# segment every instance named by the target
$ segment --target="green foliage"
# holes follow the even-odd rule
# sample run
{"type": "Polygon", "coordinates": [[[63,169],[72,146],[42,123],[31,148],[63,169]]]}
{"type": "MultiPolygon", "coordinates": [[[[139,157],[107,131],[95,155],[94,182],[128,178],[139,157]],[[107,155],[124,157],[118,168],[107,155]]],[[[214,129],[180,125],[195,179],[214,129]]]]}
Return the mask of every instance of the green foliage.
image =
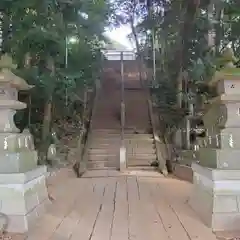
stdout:
{"type": "MultiPolygon", "coordinates": [[[[30,84],[36,86],[31,91],[31,108],[17,113],[15,119],[18,126],[22,129],[29,124],[29,111],[31,111],[30,118],[31,127],[34,132],[35,139],[39,143],[44,126],[42,126],[47,113],[45,109],[47,104],[50,102],[52,106],[51,116],[46,117],[51,119],[50,126],[55,122],[63,121],[68,115],[73,120],[75,116],[72,110],[76,99],[83,99],[83,93],[88,89],[94,87],[95,81],[99,76],[101,64],[101,41],[103,37],[104,28],[108,23],[109,16],[111,9],[108,1],[102,0],[94,1],[74,0],[70,1],[58,0],[2,0],[0,4],[0,12],[2,16],[3,48],[4,52],[10,53],[18,64],[18,68],[15,73],[22,77],[30,84]],[[50,60],[52,61],[52,66],[48,65],[50,60]],[[25,63],[28,58],[28,64],[25,63]]],[[[22,100],[29,101],[29,96],[25,94],[22,100]]],[[[77,124],[81,125],[82,119],[77,119],[77,124]]]]}
{"type": "MultiPolygon", "coordinates": [[[[158,105],[164,109],[176,107],[179,101],[180,92],[183,97],[181,107],[188,108],[190,102],[193,103],[197,111],[197,104],[199,97],[203,99],[209,95],[207,88],[203,87],[212,78],[215,73],[222,65],[218,60],[223,49],[227,46],[231,46],[236,56],[240,57],[240,4],[238,0],[220,1],[216,1],[202,0],[198,1],[184,0],[177,1],[173,0],[154,0],[148,1],[120,0],[114,2],[122,4],[117,12],[120,16],[120,22],[125,24],[130,22],[134,18],[136,35],[141,45],[140,49],[145,57],[146,63],[149,68],[153,69],[153,33],[155,37],[156,59],[156,76],[157,82],[154,83],[153,92],[156,97],[158,105]]],[[[173,116],[171,111],[168,121],[173,116]]]]}

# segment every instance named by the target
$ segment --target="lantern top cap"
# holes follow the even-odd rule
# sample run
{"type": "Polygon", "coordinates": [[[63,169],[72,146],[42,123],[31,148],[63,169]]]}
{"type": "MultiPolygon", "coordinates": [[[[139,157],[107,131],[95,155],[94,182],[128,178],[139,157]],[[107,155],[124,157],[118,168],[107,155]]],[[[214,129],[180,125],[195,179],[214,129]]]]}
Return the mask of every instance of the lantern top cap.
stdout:
{"type": "Polygon", "coordinates": [[[28,85],[28,84],[25,80],[21,78],[14,74],[11,70],[17,68],[17,65],[13,63],[13,61],[11,57],[6,54],[0,58],[0,85],[8,85],[13,88],[15,88],[18,90],[28,90],[34,87],[30,85],[28,85]]]}
{"type": "Polygon", "coordinates": [[[222,64],[223,68],[219,71],[216,72],[214,77],[213,78],[209,83],[210,86],[214,86],[215,85],[221,80],[240,80],[240,68],[238,68],[233,64],[239,60],[234,56],[234,54],[232,48],[228,47],[222,52],[222,55],[220,59],[220,63],[222,64]]]}
{"type": "Polygon", "coordinates": [[[222,53],[221,59],[222,59],[223,64],[223,68],[236,68],[234,64],[234,62],[237,62],[238,60],[235,56],[232,48],[228,47],[227,48],[226,47],[222,53]]]}
{"type": "Polygon", "coordinates": [[[17,67],[17,65],[13,63],[13,59],[7,54],[5,54],[1,56],[0,61],[0,68],[3,69],[16,69],[17,67]]]}

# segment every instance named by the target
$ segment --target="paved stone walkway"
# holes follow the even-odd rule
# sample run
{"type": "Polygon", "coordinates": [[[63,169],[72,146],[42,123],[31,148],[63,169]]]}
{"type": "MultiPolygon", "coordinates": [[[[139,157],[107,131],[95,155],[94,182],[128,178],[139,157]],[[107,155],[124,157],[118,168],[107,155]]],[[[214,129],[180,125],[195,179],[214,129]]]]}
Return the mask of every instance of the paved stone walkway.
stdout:
{"type": "Polygon", "coordinates": [[[69,171],[57,177],[49,182],[49,190],[54,200],[44,217],[40,219],[36,227],[26,236],[15,236],[13,240],[104,240],[216,240],[215,235],[205,226],[201,222],[188,205],[187,200],[191,188],[191,184],[171,178],[167,179],[157,174],[150,175],[149,177],[145,175],[133,173],[126,175],[121,175],[115,172],[103,172],[102,178],[100,172],[96,173],[86,174],[84,178],[78,179],[69,171]]]}

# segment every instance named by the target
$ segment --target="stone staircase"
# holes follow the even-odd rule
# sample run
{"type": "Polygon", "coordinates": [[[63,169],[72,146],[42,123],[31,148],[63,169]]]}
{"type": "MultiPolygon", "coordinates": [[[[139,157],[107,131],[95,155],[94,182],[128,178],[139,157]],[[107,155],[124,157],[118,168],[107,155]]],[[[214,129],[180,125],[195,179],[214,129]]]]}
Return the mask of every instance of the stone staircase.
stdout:
{"type": "MultiPolygon", "coordinates": [[[[88,150],[88,160],[87,167],[89,170],[94,169],[119,169],[119,152],[121,144],[120,134],[121,134],[119,130],[103,129],[101,130],[96,130],[92,132],[91,139],[88,150]]],[[[133,170],[136,169],[140,169],[153,170],[152,163],[156,162],[156,152],[154,140],[152,134],[143,134],[129,133],[125,133],[125,144],[127,152],[127,167],[133,170]]]]}
{"type": "Polygon", "coordinates": [[[96,129],[92,131],[91,138],[88,150],[88,159],[87,168],[91,170],[92,169],[101,169],[99,170],[108,169],[118,169],[119,167],[119,160],[120,138],[120,130],[103,129],[97,130],[96,129]]]}
{"type": "Polygon", "coordinates": [[[149,115],[148,107],[148,95],[147,91],[141,88],[139,81],[128,81],[125,85],[125,93],[126,115],[125,145],[127,149],[127,167],[133,169],[139,169],[148,170],[155,168],[151,166],[157,159],[155,144],[152,132],[152,128],[149,115]]]}
{"type": "Polygon", "coordinates": [[[153,164],[152,163],[156,162],[156,152],[154,140],[152,134],[139,134],[133,133],[135,134],[130,133],[132,134],[125,134],[125,144],[127,151],[127,164],[128,168],[134,169],[148,169],[146,170],[154,169],[151,165],[153,164]]]}
{"type": "Polygon", "coordinates": [[[119,110],[120,110],[120,92],[119,83],[118,79],[108,75],[104,77],[102,84],[93,114],[92,119],[92,127],[88,147],[88,157],[87,168],[90,170],[100,169],[98,170],[107,169],[119,169],[119,152],[121,140],[120,136],[121,132],[121,126],[119,110]]]}
{"type": "MultiPolygon", "coordinates": [[[[119,160],[121,141],[121,121],[120,116],[121,90],[119,80],[119,78],[105,76],[99,95],[92,118],[92,125],[88,147],[88,159],[87,166],[88,170],[105,169],[119,169],[119,160]]],[[[133,170],[144,169],[149,170],[153,170],[152,163],[156,161],[156,151],[153,136],[151,133],[151,125],[148,113],[148,97],[147,92],[143,89],[141,87],[138,80],[125,81],[126,90],[125,88],[126,122],[124,134],[124,139],[127,152],[127,167],[133,170]]]]}

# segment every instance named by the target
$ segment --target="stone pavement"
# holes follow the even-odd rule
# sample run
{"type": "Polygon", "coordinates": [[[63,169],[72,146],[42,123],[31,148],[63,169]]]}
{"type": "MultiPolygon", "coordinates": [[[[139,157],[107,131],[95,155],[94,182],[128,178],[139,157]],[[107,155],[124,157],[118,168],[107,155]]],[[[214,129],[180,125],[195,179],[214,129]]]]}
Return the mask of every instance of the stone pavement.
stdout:
{"type": "Polygon", "coordinates": [[[123,175],[119,173],[106,171],[102,172],[98,171],[85,174],[83,178],[77,179],[71,171],[66,169],[56,176],[51,178],[48,182],[50,194],[53,200],[46,213],[38,222],[35,228],[26,236],[20,235],[11,237],[14,240],[217,240],[216,236],[202,223],[188,205],[187,199],[191,189],[192,184],[172,178],[165,178],[156,173],[148,176],[147,174],[130,173],[123,175]]]}

